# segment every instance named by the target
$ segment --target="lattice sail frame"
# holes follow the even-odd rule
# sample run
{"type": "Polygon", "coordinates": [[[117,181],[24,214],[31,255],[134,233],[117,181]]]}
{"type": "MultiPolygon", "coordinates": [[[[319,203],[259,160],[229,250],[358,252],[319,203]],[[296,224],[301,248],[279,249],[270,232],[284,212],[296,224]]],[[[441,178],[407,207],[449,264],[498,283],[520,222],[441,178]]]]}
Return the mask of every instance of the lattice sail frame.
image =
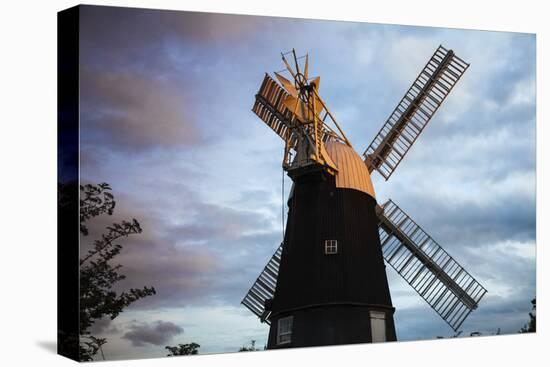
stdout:
{"type": "Polygon", "coordinates": [[[267,72],[256,96],[252,111],[278,135],[285,141],[285,151],[283,161],[283,168],[290,170],[316,164],[325,168],[329,173],[333,174],[338,170],[326,150],[324,144],[330,140],[339,141],[351,146],[340,126],[318,93],[319,77],[307,79],[307,56],[304,70],[305,74],[301,74],[296,54],[293,49],[291,52],[295,61],[296,72],[290,65],[282,53],[283,59],[288,71],[294,79],[294,84],[277,72],[274,73],[281,84],[277,83],[267,72]],[[296,153],[293,157],[290,153],[291,149],[296,153]]]}
{"type": "Polygon", "coordinates": [[[290,129],[296,125],[296,122],[292,112],[284,105],[284,101],[289,95],[281,86],[266,73],[264,79],[258,92],[253,106],[252,111],[274,131],[278,135],[284,140],[288,142],[290,148],[295,149],[297,142],[297,137],[290,134],[290,129]]]}
{"type": "Polygon", "coordinates": [[[456,56],[452,50],[448,50],[440,45],[380,130],[362,156],[370,172],[376,169],[387,181],[440,106],[469,66],[465,61],[456,56]]]}
{"type": "Polygon", "coordinates": [[[479,302],[487,291],[452,257],[402,210],[393,201],[389,200],[377,209],[380,238],[384,259],[444,320],[456,332],[471,312],[476,309],[479,302]]]}
{"type": "Polygon", "coordinates": [[[283,245],[282,243],[277,249],[254,283],[241,302],[244,305],[264,322],[270,324],[269,315],[270,317],[270,312],[266,311],[265,302],[273,298],[277,282],[278,273],[281,257],[283,245]]]}

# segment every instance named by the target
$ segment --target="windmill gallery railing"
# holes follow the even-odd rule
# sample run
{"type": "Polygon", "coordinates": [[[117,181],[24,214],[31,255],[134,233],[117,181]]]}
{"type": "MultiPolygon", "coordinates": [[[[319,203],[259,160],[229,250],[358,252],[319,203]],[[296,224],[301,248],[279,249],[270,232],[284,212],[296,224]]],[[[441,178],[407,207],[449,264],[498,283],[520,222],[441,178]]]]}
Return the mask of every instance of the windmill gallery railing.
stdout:
{"type": "Polygon", "coordinates": [[[485,288],[481,285],[419,226],[392,201],[390,199],[378,209],[380,239],[384,258],[445,321],[456,331],[471,312],[476,309],[479,302],[486,292],[485,288]]]}

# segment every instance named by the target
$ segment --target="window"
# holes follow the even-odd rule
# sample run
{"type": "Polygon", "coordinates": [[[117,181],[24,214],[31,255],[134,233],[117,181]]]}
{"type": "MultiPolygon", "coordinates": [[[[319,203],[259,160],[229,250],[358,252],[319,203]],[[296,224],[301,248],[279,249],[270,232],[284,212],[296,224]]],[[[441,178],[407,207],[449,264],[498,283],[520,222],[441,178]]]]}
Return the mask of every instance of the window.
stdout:
{"type": "Polygon", "coordinates": [[[378,342],[386,342],[386,332],[385,313],[378,311],[370,311],[371,329],[372,341],[373,343],[378,342]]]}
{"type": "Polygon", "coordinates": [[[325,240],[325,254],[337,254],[338,252],[338,247],[337,240],[325,240]]]}
{"type": "Polygon", "coordinates": [[[277,339],[277,344],[286,344],[291,342],[292,328],[293,320],[293,316],[288,316],[290,317],[285,317],[278,320],[277,339]]]}

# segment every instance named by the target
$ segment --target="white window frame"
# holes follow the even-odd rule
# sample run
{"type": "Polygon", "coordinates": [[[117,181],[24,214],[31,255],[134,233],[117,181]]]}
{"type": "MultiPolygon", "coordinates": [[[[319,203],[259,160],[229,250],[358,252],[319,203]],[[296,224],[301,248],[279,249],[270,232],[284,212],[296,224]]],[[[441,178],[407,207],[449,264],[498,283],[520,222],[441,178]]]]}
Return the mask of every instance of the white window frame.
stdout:
{"type": "Polygon", "coordinates": [[[279,319],[277,327],[277,345],[287,344],[291,343],[292,330],[293,326],[293,316],[288,316],[279,319]]]}
{"type": "Polygon", "coordinates": [[[379,342],[383,342],[387,341],[386,328],[386,318],[385,312],[379,311],[370,311],[371,333],[373,343],[379,342]]]}
{"type": "Polygon", "coordinates": [[[338,254],[338,241],[336,240],[325,240],[325,254],[327,255],[331,255],[338,254]]]}

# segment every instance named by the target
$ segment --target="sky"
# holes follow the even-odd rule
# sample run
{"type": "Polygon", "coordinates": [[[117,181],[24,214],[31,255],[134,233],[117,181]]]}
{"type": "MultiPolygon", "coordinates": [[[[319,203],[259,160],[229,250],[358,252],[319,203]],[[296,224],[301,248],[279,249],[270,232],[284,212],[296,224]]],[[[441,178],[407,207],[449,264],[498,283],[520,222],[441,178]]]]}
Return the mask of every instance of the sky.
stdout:
{"type": "MultiPolygon", "coordinates": [[[[200,353],[234,352],[254,339],[259,346],[266,344],[268,328],[239,303],[282,240],[282,172],[283,142],[250,111],[264,74],[284,69],[279,53],[295,48],[299,55],[309,53],[310,75],[321,75],[320,93],[359,154],[364,151],[440,43],[471,65],[388,182],[375,173],[372,178],[379,204],[391,198],[462,265],[489,291],[462,326],[463,336],[479,330],[483,335],[515,333],[527,322],[535,292],[535,90],[535,35],[528,34],[360,23],[84,6],[81,11],[80,38],[80,173],[82,182],[109,182],[117,203],[114,215],[95,218],[89,223],[90,235],[81,239],[81,252],[113,222],[136,217],[144,233],[125,239],[118,259],[127,278],[119,283],[118,290],[153,285],[158,293],[134,303],[114,320],[99,320],[92,332],[109,340],[103,349],[106,360],[165,356],[165,345],[195,342],[201,345],[200,353]]],[[[393,270],[387,267],[398,341],[430,339],[455,333],[393,270]]],[[[285,196],[292,182],[284,177],[285,196]]]]}

